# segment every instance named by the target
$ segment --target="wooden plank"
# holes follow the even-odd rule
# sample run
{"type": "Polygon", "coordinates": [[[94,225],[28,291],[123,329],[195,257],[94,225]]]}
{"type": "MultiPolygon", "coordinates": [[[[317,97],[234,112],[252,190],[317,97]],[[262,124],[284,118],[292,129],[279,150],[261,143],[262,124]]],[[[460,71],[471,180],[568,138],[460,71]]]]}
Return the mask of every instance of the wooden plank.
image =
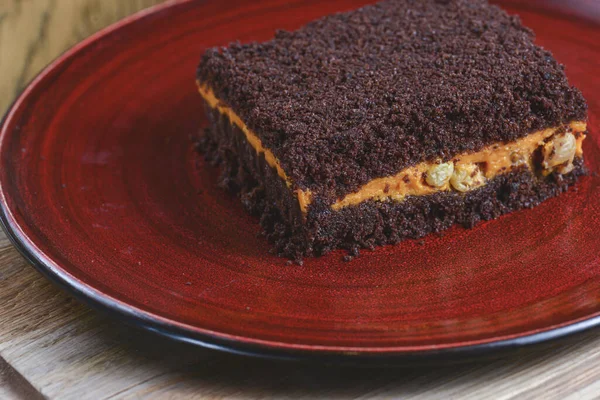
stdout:
{"type": "Polygon", "coordinates": [[[16,400],[25,399],[32,400],[43,399],[43,396],[38,392],[16,371],[7,363],[2,359],[0,357],[0,399],[7,400],[16,400]]]}
{"type": "MultiPolygon", "coordinates": [[[[597,398],[600,391],[600,340],[596,331],[578,336],[575,343],[552,347],[538,355],[519,355],[506,359],[466,365],[403,369],[361,369],[277,362],[240,357],[189,347],[124,325],[95,312],[54,287],[25,262],[12,247],[4,235],[0,234],[0,357],[7,362],[0,361],[0,398],[32,398],[43,396],[50,399],[169,398],[246,397],[332,397],[349,398],[370,397],[500,399],[517,398],[597,398]]],[[[157,3],[162,0],[0,0],[0,112],[4,109],[29,80],[45,65],[66,49],[98,29],[141,8],[157,3]]]]}
{"type": "Polygon", "coordinates": [[[0,112],[4,112],[14,98],[37,73],[55,58],[63,52],[96,31],[112,23],[141,9],[163,2],[162,0],[0,0],[0,112]]]}

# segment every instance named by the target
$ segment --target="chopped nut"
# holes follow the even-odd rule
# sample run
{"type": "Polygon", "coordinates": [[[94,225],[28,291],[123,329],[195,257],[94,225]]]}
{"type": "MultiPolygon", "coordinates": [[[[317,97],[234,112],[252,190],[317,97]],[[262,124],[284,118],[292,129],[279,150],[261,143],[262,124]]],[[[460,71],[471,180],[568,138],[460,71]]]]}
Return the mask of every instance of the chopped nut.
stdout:
{"type": "Polygon", "coordinates": [[[513,166],[519,166],[526,165],[527,163],[527,158],[521,151],[515,150],[510,155],[510,159],[513,166]]]}
{"type": "Polygon", "coordinates": [[[485,178],[480,168],[474,164],[465,164],[461,165],[456,165],[450,181],[451,185],[458,191],[462,192],[466,192],[481,186],[485,184],[485,178]]]}
{"type": "Polygon", "coordinates": [[[559,173],[569,173],[573,168],[572,162],[575,156],[577,142],[575,137],[570,131],[562,134],[556,135],[547,143],[542,148],[542,152],[543,158],[542,167],[549,172],[556,169],[559,173]]]}
{"type": "Polygon", "coordinates": [[[454,171],[454,164],[451,162],[434,165],[429,169],[426,174],[426,182],[430,185],[437,188],[441,188],[448,184],[452,175],[454,171]]]}
{"type": "Polygon", "coordinates": [[[565,164],[556,168],[557,171],[561,174],[567,174],[573,171],[574,170],[574,166],[572,162],[567,163],[569,164],[565,164]]]}

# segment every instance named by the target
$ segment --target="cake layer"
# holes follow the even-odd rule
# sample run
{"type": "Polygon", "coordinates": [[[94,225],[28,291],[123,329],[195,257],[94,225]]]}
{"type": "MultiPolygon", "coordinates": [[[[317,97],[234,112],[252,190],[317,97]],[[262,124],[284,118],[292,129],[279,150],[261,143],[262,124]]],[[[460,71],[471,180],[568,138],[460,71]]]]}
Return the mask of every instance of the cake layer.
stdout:
{"type": "MultiPolygon", "coordinates": [[[[255,133],[251,131],[236,113],[224,103],[215,97],[214,92],[208,87],[199,83],[198,88],[200,93],[209,107],[219,112],[222,116],[226,117],[230,124],[234,124],[244,133],[244,137],[256,152],[264,155],[266,161],[286,183],[288,187],[292,187],[292,182],[283,169],[279,161],[270,150],[264,147],[260,139],[255,133]]],[[[294,191],[301,210],[305,213],[312,200],[312,193],[308,190],[295,189],[294,191]]]]}
{"type": "MultiPolygon", "coordinates": [[[[548,174],[555,170],[561,173],[571,172],[573,158],[583,156],[582,143],[585,138],[586,122],[572,122],[565,126],[551,128],[524,135],[519,139],[508,143],[497,143],[485,147],[480,151],[456,155],[447,160],[420,163],[387,177],[376,178],[331,204],[332,210],[337,210],[371,200],[382,201],[401,201],[410,196],[423,196],[442,191],[451,191],[466,192],[479,188],[500,175],[522,166],[543,174],[548,174]],[[542,151],[548,146],[547,155],[542,153],[537,166],[533,159],[536,151],[542,151]],[[561,149],[566,153],[560,159],[555,152],[561,149]]],[[[264,154],[266,161],[286,183],[289,188],[294,184],[282,167],[280,162],[270,150],[265,148],[257,134],[253,132],[231,108],[217,98],[211,88],[205,85],[199,84],[199,91],[209,106],[225,117],[242,131],[246,139],[256,152],[264,154]]],[[[306,213],[314,195],[308,190],[294,189],[301,211],[306,213]]]]}
{"type": "Polygon", "coordinates": [[[297,188],[332,204],[377,178],[392,176],[405,169],[430,160],[448,160],[455,155],[477,152],[492,144],[515,142],[527,134],[586,120],[586,104],[580,92],[569,84],[562,67],[549,52],[534,44],[534,35],[519,20],[482,0],[388,0],[351,12],[329,16],[313,22],[294,32],[278,32],[273,40],[263,43],[236,44],[205,52],[197,72],[197,79],[212,89],[216,97],[227,104],[270,152],[297,188]]]}
{"type": "Polygon", "coordinates": [[[203,153],[221,166],[220,184],[239,194],[245,207],[252,213],[260,217],[263,229],[279,254],[298,260],[305,256],[320,255],[337,248],[347,249],[356,254],[359,248],[371,248],[378,245],[392,244],[408,238],[420,238],[431,232],[439,232],[455,224],[460,224],[470,227],[482,220],[488,220],[518,209],[530,208],[549,198],[562,193],[585,172],[582,159],[575,158],[571,172],[562,174],[555,171],[546,176],[533,174],[529,168],[522,166],[492,179],[484,186],[466,193],[449,191],[420,196],[410,196],[401,202],[385,202],[370,200],[334,211],[327,205],[316,201],[306,214],[302,213],[293,193],[285,181],[266,159],[265,154],[257,151],[246,139],[246,134],[226,116],[211,107],[205,107],[212,124],[203,139],[203,153]]]}
{"type": "Polygon", "coordinates": [[[238,127],[230,122],[229,118],[206,105],[206,113],[210,123],[200,141],[200,150],[211,164],[220,168],[219,185],[239,196],[246,211],[260,218],[260,224],[264,232],[279,254],[298,260],[312,252],[305,224],[307,216],[300,209],[296,196],[279,173],[267,160],[264,153],[256,152],[255,148],[249,144],[244,132],[238,127]]]}

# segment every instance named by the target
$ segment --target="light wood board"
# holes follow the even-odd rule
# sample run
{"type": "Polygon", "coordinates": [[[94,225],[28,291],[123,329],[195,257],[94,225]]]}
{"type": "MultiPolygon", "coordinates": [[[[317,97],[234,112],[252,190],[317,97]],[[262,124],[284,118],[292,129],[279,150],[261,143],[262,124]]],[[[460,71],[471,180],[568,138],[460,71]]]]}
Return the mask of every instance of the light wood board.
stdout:
{"type": "MultiPolygon", "coordinates": [[[[22,259],[4,236],[0,235],[0,399],[25,398],[71,399],[206,398],[257,398],[261,397],[314,398],[361,398],[365,397],[505,399],[512,398],[577,399],[600,398],[600,339],[597,331],[578,336],[567,344],[555,345],[535,354],[517,354],[507,359],[457,366],[363,369],[308,365],[253,359],[194,348],[125,326],[91,310],[50,284],[22,259]]],[[[0,0],[0,111],[4,111],[16,95],[37,72],[64,50],[102,27],[142,8],[161,0],[0,0]]]]}

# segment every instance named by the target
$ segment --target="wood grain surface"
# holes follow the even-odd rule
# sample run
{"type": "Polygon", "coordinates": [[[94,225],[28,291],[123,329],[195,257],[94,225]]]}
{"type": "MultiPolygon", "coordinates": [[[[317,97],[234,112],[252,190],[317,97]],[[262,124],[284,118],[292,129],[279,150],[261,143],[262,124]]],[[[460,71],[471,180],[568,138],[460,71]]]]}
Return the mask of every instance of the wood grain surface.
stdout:
{"type": "MultiPolygon", "coordinates": [[[[4,236],[0,235],[0,399],[25,398],[72,399],[201,398],[316,397],[339,398],[359,398],[363,397],[507,399],[512,398],[577,399],[600,398],[600,339],[595,331],[531,351],[515,353],[506,358],[454,366],[368,369],[287,363],[253,359],[194,348],[125,326],[90,309],[52,285],[24,261],[4,236]]],[[[4,111],[17,94],[37,72],[64,50],[100,28],[137,10],[161,2],[156,0],[0,0],[0,111],[4,111]]]]}

